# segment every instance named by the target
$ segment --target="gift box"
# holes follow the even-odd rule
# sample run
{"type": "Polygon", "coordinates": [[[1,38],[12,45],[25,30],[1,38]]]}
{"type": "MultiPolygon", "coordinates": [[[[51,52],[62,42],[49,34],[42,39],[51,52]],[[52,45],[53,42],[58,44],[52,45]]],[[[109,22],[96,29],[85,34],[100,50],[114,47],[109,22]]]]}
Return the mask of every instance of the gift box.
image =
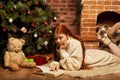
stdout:
{"type": "Polygon", "coordinates": [[[34,59],[25,58],[25,61],[28,62],[34,62],[34,59]]]}
{"type": "Polygon", "coordinates": [[[35,55],[34,57],[34,61],[36,64],[37,65],[42,65],[48,63],[47,58],[46,60],[46,56],[42,56],[38,54],[39,55],[35,55]]]}
{"type": "Polygon", "coordinates": [[[30,55],[28,55],[25,59],[26,62],[34,62],[34,56],[30,55]]]}
{"type": "Polygon", "coordinates": [[[34,59],[34,56],[32,55],[28,55],[27,58],[30,59],[34,59]]]}

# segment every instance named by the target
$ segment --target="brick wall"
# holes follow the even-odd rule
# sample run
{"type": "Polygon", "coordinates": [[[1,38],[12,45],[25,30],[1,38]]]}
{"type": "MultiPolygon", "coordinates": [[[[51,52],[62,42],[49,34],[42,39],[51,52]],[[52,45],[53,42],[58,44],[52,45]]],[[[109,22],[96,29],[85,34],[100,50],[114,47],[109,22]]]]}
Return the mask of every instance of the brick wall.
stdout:
{"type": "Polygon", "coordinates": [[[71,27],[71,24],[75,18],[76,10],[76,0],[48,0],[48,4],[50,5],[51,9],[53,9],[57,14],[57,21],[52,23],[53,26],[55,26],[55,25],[60,23],[65,24],[66,24],[69,29],[74,33],[79,35],[80,33],[79,32],[79,28],[78,30],[79,26],[73,25],[71,27]]]}
{"type": "Polygon", "coordinates": [[[99,46],[99,42],[97,42],[96,37],[96,24],[107,24],[111,26],[116,22],[120,21],[120,19],[117,19],[117,17],[120,17],[120,14],[119,16],[115,16],[118,15],[120,12],[120,0],[82,0],[83,8],[82,13],[81,24],[82,28],[81,31],[81,35],[86,42],[85,41],[85,46],[88,48],[98,48],[99,46]],[[98,20],[99,18],[100,15],[101,17],[101,13],[103,17],[100,18],[102,19],[100,20],[98,20]],[[102,12],[103,13],[105,13],[104,16],[103,16],[102,12]],[[103,18],[106,17],[107,18],[109,19],[107,19],[103,18]]]}
{"type": "Polygon", "coordinates": [[[99,43],[97,39],[96,38],[96,24],[103,23],[101,24],[105,23],[110,24],[111,27],[115,22],[116,22],[120,21],[120,18],[119,14],[120,12],[120,1],[118,0],[82,0],[83,7],[81,15],[81,21],[79,26],[72,26],[70,25],[75,18],[76,6],[76,1],[78,0],[48,0],[48,4],[52,7],[50,8],[53,9],[57,14],[57,21],[51,24],[54,26],[59,23],[63,23],[67,24],[68,27],[71,31],[72,29],[72,32],[76,34],[81,35],[82,39],[84,42],[85,48],[91,48],[89,49],[94,48],[99,48],[99,43]],[[107,17],[105,16],[109,14],[110,14],[112,14],[107,17]],[[108,18],[108,20],[104,19],[107,18],[108,18]],[[79,34],[80,29],[81,31],[79,34]],[[107,14],[105,13],[106,11],[107,13],[107,14]],[[104,12],[105,14],[105,15],[103,14],[104,12]],[[101,18],[100,19],[100,20],[97,19],[101,18]],[[119,20],[118,18],[117,17],[119,17],[119,20]],[[116,20],[118,21],[114,21],[115,20],[116,20]],[[113,18],[115,17],[117,18],[115,18],[113,18]],[[115,15],[114,14],[115,12],[115,15]],[[112,21],[109,21],[110,20],[112,21]]]}

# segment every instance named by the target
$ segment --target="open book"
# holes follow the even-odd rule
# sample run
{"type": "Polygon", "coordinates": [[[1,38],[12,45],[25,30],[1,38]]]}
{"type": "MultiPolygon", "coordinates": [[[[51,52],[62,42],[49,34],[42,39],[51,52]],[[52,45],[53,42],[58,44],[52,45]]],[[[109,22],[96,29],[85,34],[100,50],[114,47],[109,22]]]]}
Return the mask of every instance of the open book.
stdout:
{"type": "Polygon", "coordinates": [[[37,66],[39,69],[40,67],[40,69],[43,73],[44,74],[50,74],[54,76],[55,77],[59,76],[63,74],[63,70],[61,69],[60,69],[57,71],[51,71],[49,67],[45,65],[41,66],[37,66]]]}
{"type": "Polygon", "coordinates": [[[60,69],[57,71],[50,71],[50,69],[48,65],[36,66],[42,70],[39,72],[43,71],[41,72],[43,73],[39,73],[44,75],[45,74],[49,74],[54,76],[55,77],[59,76],[63,74],[65,74],[73,77],[77,77],[84,78],[96,76],[101,75],[105,75],[115,73],[120,73],[120,64],[112,66],[106,66],[93,68],[89,70],[82,70],[82,69],[75,71],[69,71],[61,69],[60,69]]]}

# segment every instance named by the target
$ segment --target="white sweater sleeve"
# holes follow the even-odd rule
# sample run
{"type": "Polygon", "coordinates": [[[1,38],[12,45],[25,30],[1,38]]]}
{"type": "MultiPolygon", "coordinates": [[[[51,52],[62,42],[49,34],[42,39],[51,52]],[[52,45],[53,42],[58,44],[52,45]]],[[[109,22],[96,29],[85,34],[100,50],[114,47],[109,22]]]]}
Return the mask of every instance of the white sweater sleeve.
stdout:
{"type": "Polygon", "coordinates": [[[78,41],[73,39],[70,43],[68,49],[67,50],[63,49],[59,50],[60,56],[60,66],[65,69],[68,70],[77,70],[81,68],[83,57],[82,52],[83,54],[81,43],[78,41]]]}

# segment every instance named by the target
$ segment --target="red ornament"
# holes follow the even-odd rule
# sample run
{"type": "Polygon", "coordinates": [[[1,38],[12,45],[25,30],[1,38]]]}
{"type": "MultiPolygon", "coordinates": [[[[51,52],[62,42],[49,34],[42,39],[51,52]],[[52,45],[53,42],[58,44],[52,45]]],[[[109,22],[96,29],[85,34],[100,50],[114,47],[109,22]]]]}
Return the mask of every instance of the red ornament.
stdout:
{"type": "Polygon", "coordinates": [[[30,25],[33,27],[35,27],[35,24],[33,23],[30,25]]]}
{"type": "Polygon", "coordinates": [[[28,55],[27,58],[29,59],[33,59],[35,57],[31,55],[28,55]]]}
{"type": "Polygon", "coordinates": [[[35,6],[37,6],[39,5],[38,1],[35,1],[34,5],[35,3],[35,6]]]}
{"type": "Polygon", "coordinates": [[[31,11],[29,9],[27,13],[29,16],[31,13],[31,11]]]}
{"type": "Polygon", "coordinates": [[[48,25],[48,22],[44,22],[45,25],[48,25]]]}
{"type": "Polygon", "coordinates": [[[21,8],[20,13],[23,14],[24,12],[23,8],[22,10],[21,8]]]}
{"type": "Polygon", "coordinates": [[[9,9],[11,10],[9,11],[14,12],[14,9],[12,8],[9,9]]]}
{"type": "Polygon", "coordinates": [[[49,34],[43,34],[44,39],[45,38],[48,38],[49,36],[49,34]]]}
{"type": "Polygon", "coordinates": [[[34,60],[37,66],[38,65],[42,65],[48,63],[48,62],[45,56],[37,55],[34,56],[34,60]]]}
{"type": "Polygon", "coordinates": [[[3,7],[1,3],[0,8],[1,10],[3,7]]]}
{"type": "Polygon", "coordinates": [[[22,27],[21,30],[23,33],[26,33],[27,31],[26,27],[22,27]]]}
{"type": "Polygon", "coordinates": [[[6,32],[7,31],[6,28],[3,28],[3,32],[6,32]]]}

